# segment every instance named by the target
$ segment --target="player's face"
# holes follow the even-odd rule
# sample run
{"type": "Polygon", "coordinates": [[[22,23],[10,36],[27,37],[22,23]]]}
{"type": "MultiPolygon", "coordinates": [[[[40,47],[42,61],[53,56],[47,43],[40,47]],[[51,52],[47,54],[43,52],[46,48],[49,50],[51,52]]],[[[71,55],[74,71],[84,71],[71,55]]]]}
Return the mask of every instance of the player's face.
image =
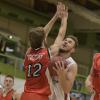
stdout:
{"type": "Polygon", "coordinates": [[[4,87],[7,89],[12,89],[12,88],[14,84],[14,83],[13,79],[9,77],[5,77],[4,82],[4,87]]]}
{"type": "Polygon", "coordinates": [[[69,38],[65,38],[63,41],[62,46],[61,44],[60,50],[63,52],[73,52],[75,49],[75,41],[73,39],[69,38]]]}

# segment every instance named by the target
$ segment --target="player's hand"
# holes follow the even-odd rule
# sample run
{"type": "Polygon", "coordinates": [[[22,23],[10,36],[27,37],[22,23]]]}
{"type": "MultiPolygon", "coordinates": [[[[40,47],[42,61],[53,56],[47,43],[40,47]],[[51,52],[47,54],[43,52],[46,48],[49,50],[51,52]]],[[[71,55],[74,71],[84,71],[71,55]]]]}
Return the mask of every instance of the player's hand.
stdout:
{"type": "Polygon", "coordinates": [[[69,18],[68,17],[68,9],[65,10],[60,13],[60,18],[63,19],[65,17],[69,18]]]}
{"type": "Polygon", "coordinates": [[[52,68],[56,71],[56,72],[58,76],[58,78],[61,78],[66,77],[67,69],[67,68],[64,63],[63,61],[59,61],[54,64],[57,66],[52,68]]]}
{"type": "Polygon", "coordinates": [[[92,82],[88,79],[87,79],[85,83],[85,85],[87,89],[90,93],[94,93],[92,82]]]}
{"type": "Polygon", "coordinates": [[[57,8],[57,12],[56,13],[59,18],[61,17],[61,13],[65,10],[65,5],[63,3],[59,2],[58,1],[57,8]]]}
{"type": "Polygon", "coordinates": [[[57,16],[62,19],[64,16],[68,16],[68,7],[64,7],[66,6],[62,3],[60,2],[58,2],[57,9],[57,16]]]}

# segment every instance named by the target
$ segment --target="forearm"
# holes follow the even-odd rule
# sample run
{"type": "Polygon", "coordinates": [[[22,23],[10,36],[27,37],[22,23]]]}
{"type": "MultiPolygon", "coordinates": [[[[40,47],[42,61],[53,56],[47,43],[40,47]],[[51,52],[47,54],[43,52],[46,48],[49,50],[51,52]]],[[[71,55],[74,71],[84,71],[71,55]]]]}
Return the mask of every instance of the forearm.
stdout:
{"type": "Polygon", "coordinates": [[[66,94],[70,92],[72,88],[75,78],[77,74],[77,65],[73,65],[71,66],[72,68],[68,70],[69,69],[65,69],[65,72],[64,70],[62,74],[59,74],[59,81],[64,92],[66,94]]]}
{"type": "Polygon", "coordinates": [[[85,83],[87,86],[89,82],[90,83],[92,80],[91,74],[89,75],[88,76],[85,83]]]}
{"type": "Polygon", "coordinates": [[[85,83],[85,85],[87,89],[90,93],[93,93],[94,92],[93,87],[92,81],[92,77],[93,76],[89,75],[86,80],[85,83]]]}
{"type": "Polygon", "coordinates": [[[88,75],[86,80],[85,83],[87,85],[89,81],[90,83],[92,80],[92,78],[93,68],[91,68],[89,75],[88,75]]]}
{"type": "Polygon", "coordinates": [[[44,28],[45,36],[46,39],[51,29],[56,21],[58,17],[56,13],[51,20],[49,22],[44,28]]]}
{"type": "Polygon", "coordinates": [[[64,38],[66,32],[67,26],[67,16],[64,16],[61,22],[61,28],[59,30],[59,35],[60,35],[64,38]]]}
{"type": "Polygon", "coordinates": [[[62,19],[60,28],[56,39],[55,40],[54,44],[59,44],[59,41],[63,41],[63,40],[65,36],[67,25],[67,20],[68,16],[64,16],[62,19]]]}
{"type": "Polygon", "coordinates": [[[72,84],[68,78],[67,80],[65,75],[64,77],[60,78],[59,77],[59,82],[65,94],[69,93],[72,87],[72,84]]]}

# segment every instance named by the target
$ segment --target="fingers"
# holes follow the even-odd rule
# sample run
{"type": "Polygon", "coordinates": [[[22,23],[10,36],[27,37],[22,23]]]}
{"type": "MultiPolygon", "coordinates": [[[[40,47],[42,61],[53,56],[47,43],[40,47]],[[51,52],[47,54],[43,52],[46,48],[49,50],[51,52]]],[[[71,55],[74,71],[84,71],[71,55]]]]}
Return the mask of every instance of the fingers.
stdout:
{"type": "Polygon", "coordinates": [[[58,77],[65,76],[66,76],[67,68],[67,66],[65,69],[65,65],[64,61],[59,61],[55,62],[55,67],[53,67],[53,71],[54,70],[58,77]]]}
{"type": "Polygon", "coordinates": [[[65,4],[64,4],[60,2],[58,2],[57,9],[57,15],[60,19],[61,18],[65,16],[68,16],[68,7],[65,7],[65,4]]]}
{"type": "Polygon", "coordinates": [[[65,4],[64,4],[60,2],[59,1],[57,6],[61,11],[65,10],[65,4]]]}
{"type": "Polygon", "coordinates": [[[61,66],[63,70],[65,68],[64,61],[61,61],[61,66]]]}
{"type": "Polygon", "coordinates": [[[56,67],[58,70],[62,70],[65,69],[64,62],[65,61],[59,61],[55,62],[56,67]]]}
{"type": "Polygon", "coordinates": [[[57,68],[53,67],[53,69],[57,74],[58,76],[58,72],[57,68]]]}
{"type": "Polygon", "coordinates": [[[58,61],[56,62],[55,63],[56,67],[53,67],[53,69],[57,74],[58,76],[61,70],[62,72],[64,69],[64,62],[62,61],[58,61]]]}

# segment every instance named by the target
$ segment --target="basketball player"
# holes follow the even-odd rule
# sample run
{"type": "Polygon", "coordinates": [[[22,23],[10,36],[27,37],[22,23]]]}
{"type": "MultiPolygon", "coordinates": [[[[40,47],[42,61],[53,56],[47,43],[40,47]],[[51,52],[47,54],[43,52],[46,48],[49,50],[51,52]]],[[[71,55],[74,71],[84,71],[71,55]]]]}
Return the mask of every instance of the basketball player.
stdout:
{"type": "MultiPolygon", "coordinates": [[[[60,15],[57,15],[62,13],[60,11],[58,14],[58,10],[62,9],[60,10],[62,11],[63,6],[62,4],[58,4],[57,7],[57,11],[56,13],[49,23],[43,28],[41,27],[35,28],[30,31],[29,39],[30,41],[31,49],[30,47],[26,53],[25,59],[24,61],[24,65],[26,80],[24,88],[24,91],[21,97],[21,100],[48,100],[48,97],[50,94],[51,93],[49,85],[47,78],[45,74],[45,72],[48,66],[50,61],[49,54],[49,50],[47,48],[43,48],[44,40],[45,37],[47,37],[49,31],[52,27],[52,26],[58,17],[60,15]]],[[[51,55],[52,53],[54,51],[51,51],[51,55]]]]}
{"type": "Polygon", "coordinates": [[[4,87],[2,95],[0,97],[2,98],[0,100],[20,100],[20,95],[13,89],[14,81],[14,77],[10,75],[6,75],[4,81],[4,87]]]}
{"type": "MultiPolygon", "coordinates": [[[[71,56],[71,54],[73,54],[74,53],[76,48],[78,44],[78,42],[77,38],[71,35],[67,36],[64,40],[63,39],[61,45],[60,43],[56,41],[56,43],[60,44],[59,47],[58,51],[59,49],[59,51],[55,52],[56,53],[58,52],[58,56],[60,56],[64,58],[65,60],[66,58],[67,65],[66,69],[64,66],[64,62],[56,62],[56,68],[54,68],[55,72],[56,70],[57,76],[55,76],[52,78],[53,82],[52,84],[52,88],[54,92],[54,95],[52,95],[51,100],[69,100],[69,92],[70,92],[74,82],[75,78],[77,74],[77,65],[76,63],[71,56]]],[[[57,45],[53,46],[53,50],[55,47],[55,51],[57,50],[56,46],[57,45]]]]}
{"type": "Polygon", "coordinates": [[[92,93],[92,95],[91,100],[100,100],[100,53],[96,53],[94,56],[93,61],[93,65],[91,69],[90,73],[87,78],[86,82],[86,86],[90,93],[92,93]]]}
{"type": "Polygon", "coordinates": [[[67,24],[68,14],[68,9],[67,10],[64,14],[62,23],[63,23],[60,29],[59,30],[58,36],[55,41],[53,45],[49,48],[53,51],[52,57],[59,56],[63,57],[65,60],[66,58],[66,60],[68,64],[67,63],[67,68],[63,67],[62,66],[61,62],[58,63],[60,64],[56,64],[57,69],[54,68],[54,69],[57,73],[57,76],[55,77],[50,77],[49,73],[48,75],[49,72],[47,71],[47,74],[49,81],[52,91],[52,96],[51,94],[50,100],[69,100],[69,95],[68,95],[71,90],[72,87],[77,73],[77,65],[76,63],[71,56],[75,51],[75,50],[78,45],[78,41],[76,37],[71,35],[66,37],[65,39],[64,39],[66,31],[67,24]],[[59,66],[61,67],[58,67],[59,66]]]}

